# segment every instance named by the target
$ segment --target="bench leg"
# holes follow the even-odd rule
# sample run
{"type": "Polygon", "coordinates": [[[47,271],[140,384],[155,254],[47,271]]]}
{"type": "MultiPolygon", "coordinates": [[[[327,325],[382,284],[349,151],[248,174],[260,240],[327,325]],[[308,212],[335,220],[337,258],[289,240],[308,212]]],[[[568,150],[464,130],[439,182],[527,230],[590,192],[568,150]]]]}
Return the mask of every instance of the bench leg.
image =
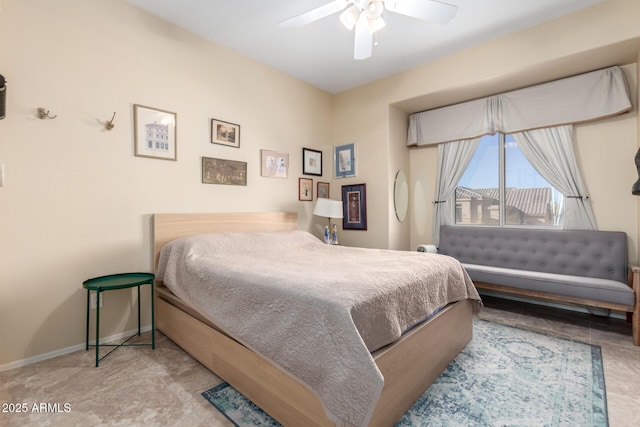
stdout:
{"type": "Polygon", "coordinates": [[[635,297],[634,311],[633,312],[631,321],[632,325],[632,332],[633,342],[635,346],[640,346],[640,272],[637,268],[633,268],[633,276],[632,287],[634,291],[635,297]]]}
{"type": "Polygon", "coordinates": [[[640,303],[636,303],[636,309],[632,316],[632,332],[633,342],[635,346],[640,346],[640,303]]]}

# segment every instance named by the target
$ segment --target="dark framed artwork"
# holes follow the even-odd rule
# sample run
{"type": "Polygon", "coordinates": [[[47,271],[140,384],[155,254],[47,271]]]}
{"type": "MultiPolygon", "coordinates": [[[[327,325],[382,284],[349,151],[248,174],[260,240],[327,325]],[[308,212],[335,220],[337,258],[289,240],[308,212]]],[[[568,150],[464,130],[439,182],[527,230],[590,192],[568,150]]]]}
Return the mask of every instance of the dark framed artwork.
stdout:
{"type": "Polygon", "coordinates": [[[356,176],[356,142],[333,147],[334,149],[334,174],[335,178],[339,178],[352,177],[356,176]]]}
{"type": "Polygon", "coordinates": [[[317,193],[316,197],[319,198],[329,198],[329,194],[330,184],[326,182],[318,182],[317,185],[317,193]]]}
{"type": "Polygon", "coordinates": [[[134,130],[135,156],[177,161],[177,113],[140,105],[134,103],[134,130]]]}
{"type": "Polygon", "coordinates": [[[322,158],[323,154],[322,151],[315,150],[306,148],[303,148],[303,174],[308,175],[322,176],[322,158]]]}
{"type": "Polygon", "coordinates": [[[308,178],[299,178],[299,201],[313,201],[313,180],[308,178]]]}
{"type": "Polygon", "coordinates": [[[227,122],[215,119],[211,119],[211,143],[223,145],[238,148],[240,147],[240,125],[227,122]]]}
{"type": "Polygon", "coordinates": [[[343,218],[343,229],[362,230],[367,230],[366,192],[366,184],[357,184],[355,185],[346,185],[342,186],[343,218]]]}
{"type": "Polygon", "coordinates": [[[247,186],[247,162],[236,161],[216,158],[202,157],[202,183],[209,184],[217,184],[230,185],[247,186]]]}

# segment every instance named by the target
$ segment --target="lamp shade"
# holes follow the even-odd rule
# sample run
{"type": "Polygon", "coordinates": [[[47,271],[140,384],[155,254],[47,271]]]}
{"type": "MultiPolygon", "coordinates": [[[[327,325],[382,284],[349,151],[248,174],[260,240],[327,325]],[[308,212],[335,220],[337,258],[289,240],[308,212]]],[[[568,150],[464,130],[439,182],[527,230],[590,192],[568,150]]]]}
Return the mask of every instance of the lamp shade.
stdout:
{"type": "Polygon", "coordinates": [[[343,218],[342,202],[330,199],[324,198],[318,198],[313,212],[314,215],[329,218],[343,218]]]}

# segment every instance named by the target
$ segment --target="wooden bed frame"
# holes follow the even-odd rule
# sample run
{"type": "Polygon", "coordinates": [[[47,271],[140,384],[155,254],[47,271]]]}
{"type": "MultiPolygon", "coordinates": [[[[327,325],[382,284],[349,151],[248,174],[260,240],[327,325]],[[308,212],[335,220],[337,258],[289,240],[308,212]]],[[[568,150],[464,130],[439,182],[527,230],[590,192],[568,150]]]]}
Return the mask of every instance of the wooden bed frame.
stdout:
{"type": "MultiPolygon", "coordinates": [[[[336,425],[328,419],[318,396],[300,382],[266,359],[226,335],[198,313],[180,300],[157,280],[155,314],[156,328],[285,426],[331,426],[336,425]]],[[[384,387],[370,423],[371,426],[391,426],[404,414],[451,362],[472,338],[472,304],[469,299],[449,305],[426,322],[411,330],[396,342],[373,353],[374,359],[385,380],[384,387]]],[[[166,243],[180,237],[203,233],[237,231],[273,231],[297,229],[297,214],[277,212],[271,213],[197,214],[155,214],[153,220],[154,267],[157,263],[159,251],[166,243]]]]}

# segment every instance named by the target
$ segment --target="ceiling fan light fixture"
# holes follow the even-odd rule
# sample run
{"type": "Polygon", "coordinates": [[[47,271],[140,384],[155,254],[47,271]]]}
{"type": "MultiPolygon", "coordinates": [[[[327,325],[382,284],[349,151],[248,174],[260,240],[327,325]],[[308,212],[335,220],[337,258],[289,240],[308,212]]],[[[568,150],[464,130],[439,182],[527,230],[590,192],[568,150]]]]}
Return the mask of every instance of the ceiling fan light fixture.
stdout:
{"type": "Polygon", "coordinates": [[[335,13],[340,12],[339,18],[342,23],[349,31],[354,30],[354,59],[359,60],[365,59],[371,56],[373,46],[377,44],[377,32],[387,25],[381,15],[390,12],[430,22],[436,22],[442,24],[448,23],[457,13],[458,6],[446,3],[442,0],[328,0],[325,4],[283,21],[278,25],[282,28],[297,28],[319,20],[335,13]]]}
{"type": "Polygon", "coordinates": [[[340,16],[340,20],[345,27],[350,31],[354,29],[355,26],[362,11],[358,6],[354,5],[348,8],[343,12],[342,12],[340,16]]]}
{"type": "Polygon", "coordinates": [[[378,16],[377,18],[368,20],[368,26],[369,30],[372,34],[383,28],[386,24],[382,17],[378,16]]]}
{"type": "Polygon", "coordinates": [[[368,0],[366,6],[366,11],[367,15],[370,20],[375,19],[381,16],[384,11],[384,5],[382,0],[368,0]]]}
{"type": "Polygon", "coordinates": [[[387,10],[392,11],[394,11],[396,8],[396,0],[383,0],[384,6],[387,10]]]}

